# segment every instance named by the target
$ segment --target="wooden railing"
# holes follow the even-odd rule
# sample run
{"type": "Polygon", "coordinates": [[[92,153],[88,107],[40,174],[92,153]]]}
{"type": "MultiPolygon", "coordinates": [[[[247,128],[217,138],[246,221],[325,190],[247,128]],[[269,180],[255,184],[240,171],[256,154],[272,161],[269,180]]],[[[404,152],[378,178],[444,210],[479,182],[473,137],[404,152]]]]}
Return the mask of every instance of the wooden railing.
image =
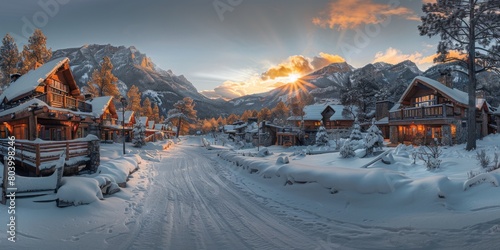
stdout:
{"type": "Polygon", "coordinates": [[[0,154],[4,156],[8,155],[9,149],[15,148],[15,160],[21,163],[35,168],[36,176],[40,175],[40,170],[50,169],[56,166],[56,164],[63,152],[65,153],[67,165],[78,164],[88,161],[91,153],[89,144],[91,141],[80,140],[64,141],[38,141],[16,140],[12,146],[12,141],[5,139],[0,139],[0,154]]]}
{"type": "Polygon", "coordinates": [[[60,108],[64,108],[74,110],[78,110],[82,112],[92,112],[92,105],[85,102],[69,96],[53,92],[50,93],[52,98],[48,99],[48,97],[47,93],[41,94],[43,95],[36,96],[36,98],[41,100],[53,107],[60,108]]]}
{"type": "Polygon", "coordinates": [[[390,112],[390,120],[396,120],[417,119],[436,118],[440,118],[453,117],[454,113],[453,106],[446,104],[437,105],[421,107],[405,108],[400,109],[392,112],[390,112]]]}

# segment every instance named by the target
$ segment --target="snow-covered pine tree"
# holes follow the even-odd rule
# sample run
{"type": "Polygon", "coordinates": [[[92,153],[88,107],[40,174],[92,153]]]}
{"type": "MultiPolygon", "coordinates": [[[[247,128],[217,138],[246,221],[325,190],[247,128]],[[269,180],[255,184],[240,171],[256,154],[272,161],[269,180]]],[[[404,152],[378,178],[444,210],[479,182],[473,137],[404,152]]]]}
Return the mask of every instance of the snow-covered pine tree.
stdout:
{"type": "Polygon", "coordinates": [[[371,127],[367,130],[367,134],[365,138],[365,146],[367,154],[372,154],[375,149],[381,149],[383,146],[383,138],[382,133],[379,128],[375,125],[375,118],[373,118],[371,127]]]}
{"type": "Polygon", "coordinates": [[[359,122],[357,118],[356,118],[353,124],[352,131],[349,139],[352,141],[357,141],[362,140],[362,134],[361,134],[359,122]]]}
{"type": "Polygon", "coordinates": [[[343,158],[351,158],[355,156],[355,152],[354,148],[351,143],[351,141],[347,140],[341,148],[340,151],[340,156],[343,158]]]}
{"type": "Polygon", "coordinates": [[[145,125],[140,122],[139,122],[134,125],[133,134],[134,136],[132,142],[135,147],[141,147],[146,144],[145,139],[145,133],[146,129],[145,125]]]}
{"type": "Polygon", "coordinates": [[[321,123],[321,125],[318,129],[317,133],[316,134],[316,143],[314,143],[318,146],[328,146],[329,144],[329,139],[328,134],[325,127],[324,128],[323,123],[321,123]]]}

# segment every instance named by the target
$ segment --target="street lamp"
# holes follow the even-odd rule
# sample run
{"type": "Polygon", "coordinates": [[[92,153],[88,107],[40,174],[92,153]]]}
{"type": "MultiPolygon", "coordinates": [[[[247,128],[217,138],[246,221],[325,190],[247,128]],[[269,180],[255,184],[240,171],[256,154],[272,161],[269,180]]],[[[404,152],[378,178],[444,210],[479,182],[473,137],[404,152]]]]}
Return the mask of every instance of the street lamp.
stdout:
{"type": "Polygon", "coordinates": [[[123,155],[125,155],[126,154],[125,149],[125,126],[124,128],[125,122],[125,107],[127,104],[126,98],[125,97],[121,97],[120,101],[122,105],[122,131],[123,149],[123,155]]]}

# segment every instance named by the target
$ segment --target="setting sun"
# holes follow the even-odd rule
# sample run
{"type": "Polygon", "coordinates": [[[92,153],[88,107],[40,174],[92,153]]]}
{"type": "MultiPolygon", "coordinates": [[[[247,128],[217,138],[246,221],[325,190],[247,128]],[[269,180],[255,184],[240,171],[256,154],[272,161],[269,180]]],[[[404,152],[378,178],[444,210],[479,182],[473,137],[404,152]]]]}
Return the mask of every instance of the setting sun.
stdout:
{"type": "Polygon", "coordinates": [[[297,81],[300,77],[300,75],[296,73],[293,73],[289,75],[288,76],[287,78],[288,82],[292,83],[297,81]]]}

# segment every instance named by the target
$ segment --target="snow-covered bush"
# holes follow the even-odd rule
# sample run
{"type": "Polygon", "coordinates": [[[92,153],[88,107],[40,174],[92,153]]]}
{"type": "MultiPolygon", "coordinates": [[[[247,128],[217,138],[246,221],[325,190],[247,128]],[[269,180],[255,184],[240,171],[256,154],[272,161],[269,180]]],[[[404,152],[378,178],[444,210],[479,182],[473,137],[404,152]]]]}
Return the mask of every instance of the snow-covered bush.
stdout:
{"type": "Polygon", "coordinates": [[[351,143],[351,141],[347,140],[341,148],[340,151],[340,156],[343,158],[351,158],[355,156],[355,151],[351,143]]]}
{"type": "Polygon", "coordinates": [[[325,127],[324,128],[323,123],[318,129],[317,133],[316,134],[316,143],[314,143],[318,146],[328,146],[329,144],[329,137],[325,127]]]}
{"type": "Polygon", "coordinates": [[[146,144],[145,137],[146,128],[145,125],[140,122],[139,122],[135,124],[133,130],[133,134],[134,136],[132,142],[135,147],[141,147],[146,144]]]}
{"type": "Polygon", "coordinates": [[[442,154],[442,151],[437,142],[437,138],[429,145],[420,147],[419,154],[419,158],[424,161],[426,166],[428,170],[436,169],[439,168],[442,161],[443,160],[439,159],[442,154]]]}
{"type": "Polygon", "coordinates": [[[377,149],[381,150],[383,146],[384,139],[383,138],[382,133],[379,128],[375,125],[375,118],[374,120],[373,118],[371,127],[367,130],[367,134],[365,138],[365,146],[367,155],[369,155],[373,153],[375,149],[377,149]]]}
{"type": "Polygon", "coordinates": [[[478,161],[480,166],[484,169],[488,168],[488,167],[490,163],[490,159],[488,155],[487,157],[485,150],[483,149],[481,150],[476,152],[476,158],[478,161]]]}
{"type": "Polygon", "coordinates": [[[349,139],[352,141],[357,141],[362,140],[362,135],[360,130],[360,126],[357,118],[356,118],[353,124],[352,130],[349,139]]]}

